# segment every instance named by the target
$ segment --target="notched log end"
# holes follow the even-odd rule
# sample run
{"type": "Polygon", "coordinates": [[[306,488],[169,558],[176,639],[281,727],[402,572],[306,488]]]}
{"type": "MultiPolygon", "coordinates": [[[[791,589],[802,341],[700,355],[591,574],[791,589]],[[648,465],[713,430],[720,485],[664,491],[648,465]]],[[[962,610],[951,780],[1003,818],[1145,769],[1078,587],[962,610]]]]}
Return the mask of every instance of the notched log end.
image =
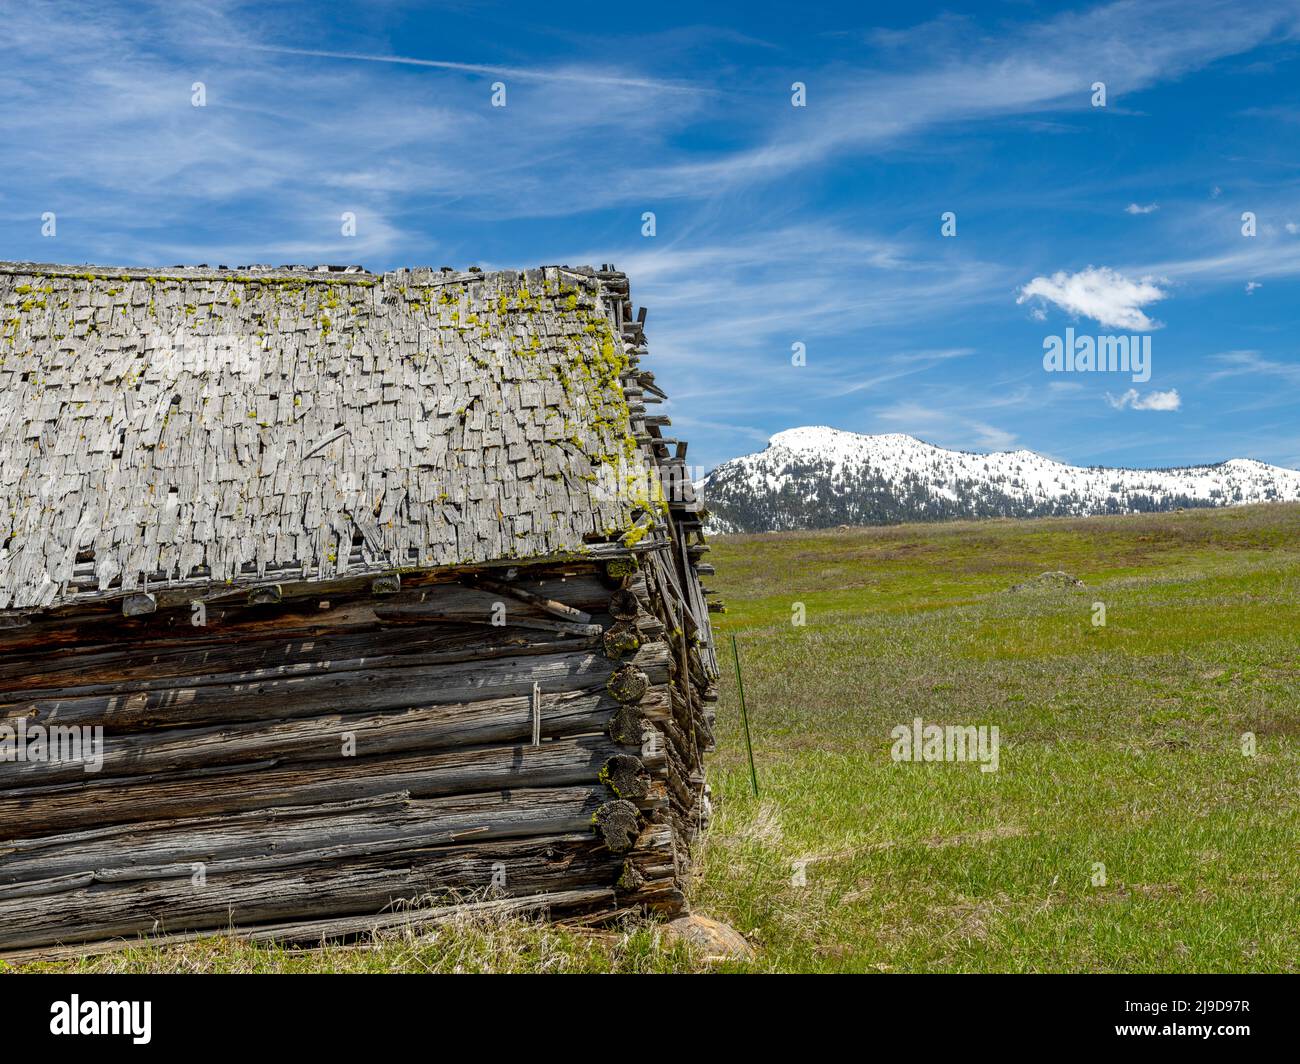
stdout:
{"type": "Polygon", "coordinates": [[[641,645],[641,639],[635,628],[625,623],[618,623],[603,633],[603,643],[606,656],[612,659],[616,659],[626,654],[635,652],[641,645]]]}
{"type": "Polygon", "coordinates": [[[643,763],[638,757],[628,754],[616,754],[607,759],[600,771],[598,778],[620,798],[634,800],[645,798],[649,792],[651,778],[643,763]]]}
{"type": "Polygon", "coordinates": [[[640,605],[637,596],[630,590],[622,589],[612,594],[609,605],[609,613],[617,620],[634,620],[638,615],[640,605]]]}
{"type": "Polygon", "coordinates": [[[607,682],[607,688],[612,697],[621,702],[634,702],[640,700],[648,690],[649,682],[648,675],[630,663],[615,670],[607,682]]]}
{"type": "Polygon", "coordinates": [[[624,799],[618,799],[604,804],[593,814],[592,821],[593,827],[611,852],[622,853],[632,849],[638,834],[639,824],[639,816],[635,805],[624,799]]]}
{"type": "Polygon", "coordinates": [[[633,555],[615,558],[608,561],[605,566],[606,573],[611,579],[622,580],[635,574],[638,569],[637,558],[633,555]]]}
{"type": "Polygon", "coordinates": [[[641,746],[643,727],[641,710],[634,704],[623,704],[611,716],[607,725],[607,732],[611,740],[617,744],[637,747],[641,746]]]}
{"type": "Polygon", "coordinates": [[[631,860],[625,860],[620,876],[616,884],[616,888],[623,891],[633,892],[641,888],[647,882],[644,876],[635,866],[631,860]]]}

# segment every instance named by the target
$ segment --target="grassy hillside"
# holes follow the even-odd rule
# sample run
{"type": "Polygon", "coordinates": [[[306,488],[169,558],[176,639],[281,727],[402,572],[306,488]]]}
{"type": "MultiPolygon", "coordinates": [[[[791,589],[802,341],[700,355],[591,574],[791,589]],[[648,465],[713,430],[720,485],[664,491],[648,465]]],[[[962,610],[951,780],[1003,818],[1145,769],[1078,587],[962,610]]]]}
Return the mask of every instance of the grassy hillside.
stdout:
{"type": "MultiPolygon", "coordinates": [[[[730,609],[717,620],[726,674],[712,778],[716,819],[701,857],[694,905],[744,931],[758,947],[757,970],[942,971],[1295,971],[1300,963],[1300,561],[1300,505],[1130,517],[948,524],[720,538],[714,542],[715,584],[730,609]],[[1000,771],[986,774],[970,763],[894,763],[889,730],[916,717],[928,723],[997,725],[1001,736],[1000,771]],[[740,645],[761,794],[752,797],[728,648],[732,632],[740,645]],[[1009,588],[1052,570],[1065,570],[1087,587],[1009,588]],[[1246,731],[1257,737],[1255,757],[1241,752],[1246,731]],[[1097,601],[1106,604],[1106,626],[1092,624],[1097,601]],[[804,862],[804,885],[792,882],[796,862],[804,862]],[[791,624],[798,602],[807,624],[791,624]]],[[[210,941],[83,962],[98,970],[691,970],[699,962],[681,949],[667,949],[652,925],[591,934],[520,924],[444,928],[428,936],[303,954],[210,941]]]]}

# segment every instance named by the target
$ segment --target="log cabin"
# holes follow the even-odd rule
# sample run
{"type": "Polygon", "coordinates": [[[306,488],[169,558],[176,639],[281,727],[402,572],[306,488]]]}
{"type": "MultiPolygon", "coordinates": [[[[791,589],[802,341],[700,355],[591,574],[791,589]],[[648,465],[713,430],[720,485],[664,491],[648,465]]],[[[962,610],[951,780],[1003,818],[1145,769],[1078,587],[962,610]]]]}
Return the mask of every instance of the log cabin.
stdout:
{"type": "Polygon", "coordinates": [[[634,313],[627,276],[609,267],[486,272],[418,269],[373,274],[356,267],[116,269],[7,263],[0,272],[0,956],[54,955],[151,937],[218,933],[309,943],[485,906],[591,920],[627,912],[682,913],[692,844],[709,818],[703,758],[711,749],[719,670],[710,628],[700,507],[685,469],[686,443],[664,436],[667,418],[647,411],[665,397],[645,367],[644,310],[634,313]]]}

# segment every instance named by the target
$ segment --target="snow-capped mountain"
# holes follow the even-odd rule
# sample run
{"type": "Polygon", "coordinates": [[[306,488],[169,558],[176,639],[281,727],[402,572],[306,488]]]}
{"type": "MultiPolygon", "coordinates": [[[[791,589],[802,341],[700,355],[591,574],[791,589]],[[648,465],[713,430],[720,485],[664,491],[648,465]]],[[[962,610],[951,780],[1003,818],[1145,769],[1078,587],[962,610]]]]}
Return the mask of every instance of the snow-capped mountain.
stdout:
{"type": "Polygon", "coordinates": [[[865,435],[817,426],[789,429],[772,436],[765,451],[728,461],[709,474],[698,486],[711,514],[710,527],[716,532],[750,532],[992,516],[1061,516],[1135,512],[1300,499],[1300,472],[1240,458],[1209,466],[1163,469],[1084,468],[1062,464],[1027,450],[979,454],[939,448],[904,434],[865,435]]]}

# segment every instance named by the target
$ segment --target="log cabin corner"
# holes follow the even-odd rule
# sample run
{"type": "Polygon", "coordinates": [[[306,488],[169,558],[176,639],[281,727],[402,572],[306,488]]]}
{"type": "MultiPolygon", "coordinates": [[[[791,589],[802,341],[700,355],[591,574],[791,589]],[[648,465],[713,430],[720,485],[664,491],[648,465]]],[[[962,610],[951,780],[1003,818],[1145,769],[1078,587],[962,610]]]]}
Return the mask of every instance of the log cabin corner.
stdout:
{"type": "Polygon", "coordinates": [[[686,444],[663,435],[668,420],[647,410],[665,397],[643,365],[645,312],[634,313],[627,277],[609,267],[487,272],[419,269],[372,274],[355,267],[113,269],[0,263],[0,955],[32,955],[85,944],[217,932],[306,943],[408,921],[455,906],[515,906],[558,914],[681,913],[692,842],[709,817],[702,757],[710,750],[718,670],[706,601],[700,508],[685,469],[686,444]]]}

